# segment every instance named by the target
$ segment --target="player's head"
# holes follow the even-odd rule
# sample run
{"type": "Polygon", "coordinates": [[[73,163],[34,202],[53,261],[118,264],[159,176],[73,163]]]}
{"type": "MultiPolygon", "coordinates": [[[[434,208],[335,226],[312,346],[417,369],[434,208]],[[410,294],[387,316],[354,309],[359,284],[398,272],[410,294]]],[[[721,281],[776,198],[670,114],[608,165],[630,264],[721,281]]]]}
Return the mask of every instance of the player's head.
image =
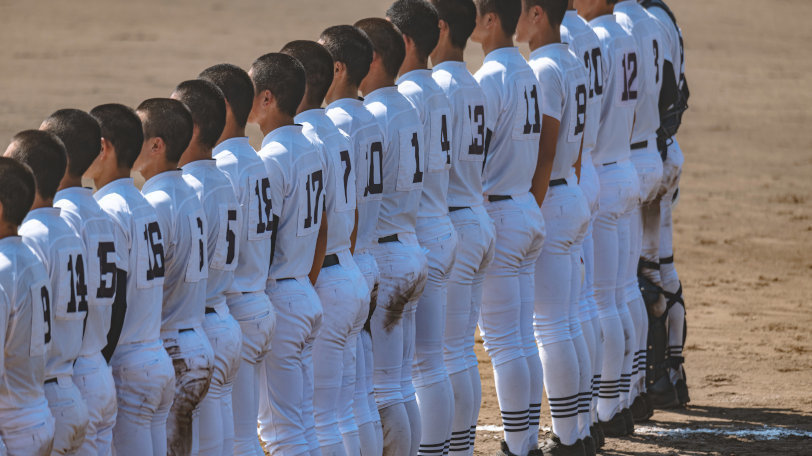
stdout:
{"type": "Polygon", "coordinates": [[[306,75],[306,90],[301,104],[311,108],[320,107],[333,81],[333,59],[330,53],[319,43],[306,40],[298,40],[287,43],[280,52],[296,59],[302,64],[306,75]]]}
{"type": "Polygon", "coordinates": [[[471,35],[476,25],[477,11],[473,0],[431,0],[437,10],[439,19],[440,36],[447,35],[450,45],[460,50],[464,50],[471,35]]]}
{"type": "Polygon", "coordinates": [[[408,53],[413,51],[421,61],[427,60],[439,41],[439,17],[436,8],[426,0],[396,0],[386,12],[387,18],[402,32],[408,53]]]}
{"type": "Polygon", "coordinates": [[[477,11],[476,27],[472,34],[472,40],[476,42],[482,43],[493,37],[510,38],[514,35],[519,17],[522,9],[521,0],[475,0],[477,11]]]}
{"type": "MultiPolygon", "coordinates": [[[[141,150],[144,140],[142,122],[136,113],[129,107],[119,104],[105,104],[93,108],[90,113],[100,125],[102,138],[102,152],[96,162],[104,168],[111,167],[127,171],[132,168],[141,150]]],[[[100,170],[94,165],[89,172],[91,178],[97,178],[100,170]]]]}
{"type": "Polygon", "coordinates": [[[366,33],[351,25],[340,25],[327,28],[322,32],[319,41],[331,55],[334,62],[334,80],[343,78],[346,84],[357,87],[368,73],[373,57],[373,46],[366,33]]]}
{"type": "Polygon", "coordinates": [[[388,83],[393,83],[405,58],[405,45],[400,31],[389,21],[379,18],[367,18],[356,22],[355,26],[367,34],[372,44],[374,52],[370,72],[365,81],[371,77],[384,79],[388,83]]]}
{"type": "Polygon", "coordinates": [[[560,34],[559,30],[562,21],[567,9],[567,0],[522,0],[522,12],[517,25],[516,32],[517,41],[525,43],[538,40],[533,38],[556,36],[560,34]]]}
{"type": "Polygon", "coordinates": [[[256,59],[253,63],[249,72],[255,85],[256,91],[249,121],[262,125],[264,121],[269,115],[280,114],[291,117],[295,116],[298,107],[305,93],[306,85],[306,74],[303,66],[298,60],[288,55],[280,53],[268,53],[256,59]]]}
{"type": "Polygon", "coordinates": [[[0,224],[9,225],[15,229],[20,226],[35,200],[36,187],[34,175],[29,167],[11,158],[0,157],[0,224]]]}
{"type": "Polygon", "coordinates": [[[171,97],[182,102],[189,109],[194,125],[194,131],[192,140],[205,149],[212,149],[216,145],[225,126],[226,120],[226,107],[223,94],[217,86],[210,82],[200,79],[181,82],[176,88],[171,97]]]}
{"type": "Polygon", "coordinates": [[[199,74],[199,78],[213,83],[219,88],[225,97],[227,112],[227,125],[233,122],[238,129],[245,129],[251,110],[254,97],[254,87],[253,82],[247,72],[238,66],[224,63],[209,67],[199,74]]]}
{"type": "Polygon", "coordinates": [[[16,134],[6,150],[4,156],[18,161],[28,166],[33,173],[36,183],[36,192],[45,203],[52,200],[66,171],[67,163],[67,156],[64,145],[60,139],[52,133],[40,130],[26,130],[16,134]]]}
{"type": "Polygon", "coordinates": [[[188,146],[192,138],[194,125],[192,117],[187,107],[180,101],[167,98],[153,98],[144,101],[138,107],[136,111],[143,124],[144,140],[142,148],[134,167],[138,171],[147,179],[161,172],[176,168],[181,156],[188,146]]]}
{"type": "Polygon", "coordinates": [[[613,9],[618,0],[574,0],[573,4],[579,15],[588,20],[591,20],[601,15],[612,14],[613,9]]]}
{"type": "Polygon", "coordinates": [[[84,111],[76,109],[60,109],[52,114],[41,124],[40,129],[55,134],[63,143],[66,149],[68,160],[68,164],[66,174],[73,178],[81,178],[94,161],[101,151],[101,129],[97,120],[84,111]]]}

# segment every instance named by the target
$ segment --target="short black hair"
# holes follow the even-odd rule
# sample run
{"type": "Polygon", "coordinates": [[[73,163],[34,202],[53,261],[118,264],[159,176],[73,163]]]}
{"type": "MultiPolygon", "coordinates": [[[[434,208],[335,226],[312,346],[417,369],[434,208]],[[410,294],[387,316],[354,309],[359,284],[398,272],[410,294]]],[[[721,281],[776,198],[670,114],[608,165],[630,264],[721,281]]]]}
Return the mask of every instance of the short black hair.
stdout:
{"type": "Polygon", "coordinates": [[[0,202],[3,208],[3,220],[16,226],[21,225],[34,202],[36,190],[36,182],[30,167],[12,158],[0,157],[0,202]]]}
{"type": "Polygon", "coordinates": [[[252,108],[254,96],[254,84],[247,72],[238,66],[231,64],[223,63],[208,68],[199,74],[199,78],[211,82],[217,86],[222,92],[231,109],[236,121],[240,127],[245,127],[252,108]]]}
{"type": "Polygon", "coordinates": [[[419,57],[427,59],[436,46],[439,40],[439,16],[435,7],[426,0],[396,0],[387,11],[386,15],[402,34],[410,37],[415,43],[419,57]]]}
{"type": "Polygon", "coordinates": [[[140,153],[144,140],[142,122],[135,112],[129,107],[119,104],[105,104],[93,108],[90,113],[100,125],[102,137],[112,145],[116,152],[118,166],[130,169],[140,153]]]}
{"type": "Polygon", "coordinates": [[[298,60],[304,68],[306,75],[306,95],[310,98],[306,101],[312,105],[321,105],[333,81],[333,59],[330,53],[320,44],[314,41],[302,40],[298,40],[290,42],[284,46],[280,52],[291,56],[298,60]]]}
{"type": "Polygon", "coordinates": [[[405,57],[405,45],[401,34],[394,24],[384,19],[378,18],[367,18],[356,22],[355,26],[365,32],[372,42],[374,51],[383,59],[383,64],[386,71],[389,76],[396,77],[405,57]]]}
{"type": "Polygon", "coordinates": [[[166,146],[166,160],[172,163],[177,163],[192,139],[194,123],[192,116],[186,106],[180,101],[167,98],[154,98],[143,101],[137,108],[137,113],[143,113],[143,121],[144,139],[159,137],[163,140],[166,146]]]}
{"type": "Polygon", "coordinates": [[[180,101],[184,103],[189,110],[193,120],[199,131],[199,141],[203,147],[214,148],[225,126],[226,120],[226,106],[223,94],[217,86],[208,81],[198,79],[181,82],[175,89],[174,93],[180,101]]]}
{"type": "Polygon", "coordinates": [[[373,58],[373,45],[365,32],[351,25],[339,25],[326,28],[320,36],[320,40],[335,62],[341,62],[346,66],[350,84],[359,85],[369,72],[369,68],[373,58]]]}
{"type": "Polygon", "coordinates": [[[534,6],[540,6],[547,16],[550,25],[554,27],[560,26],[562,22],[568,7],[568,0],[525,0],[526,7],[529,9],[534,6]]]}
{"type": "Polygon", "coordinates": [[[445,21],[449,28],[450,38],[452,45],[460,49],[465,49],[468,41],[476,26],[477,10],[473,0],[431,0],[438,12],[439,19],[445,21]]]}
{"type": "Polygon", "coordinates": [[[295,116],[298,107],[304,96],[306,85],[306,73],[304,68],[298,60],[288,55],[280,53],[268,53],[256,59],[251,66],[253,79],[257,95],[268,89],[276,100],[280,110],[289,116],[295,116]]]}
{"type": "Polygon", "coordinates": [[[36,183],[36,191],[45,199],[53,198],[65,174],[67,165],[67,155],[64,144],[55,134],[40,130],[26,130],[16,134],[12,139],[11,145],[8,156],[28,166],[33,173],[36,183]]]}
{"type": "Polygon", "coordinates": [[[522,11],[521,0],[476,0],[477,7],[479,15],[484,15],[490,13],[494,13],[499,17],[502,28],[506,35],[512,36],[515,34],[518,21],[522,11]]]}
{"type": "Polygon", "coordinates": [[[63,143],[66,149],[68,160],[67,173],[72,176],[81,177],[87,170],[100,153],[101,147],[101,129],[97,120],[84,111],[76,109],[60,109],[49,116],[43,123],[41,129],[55,134],[63,143]]]}

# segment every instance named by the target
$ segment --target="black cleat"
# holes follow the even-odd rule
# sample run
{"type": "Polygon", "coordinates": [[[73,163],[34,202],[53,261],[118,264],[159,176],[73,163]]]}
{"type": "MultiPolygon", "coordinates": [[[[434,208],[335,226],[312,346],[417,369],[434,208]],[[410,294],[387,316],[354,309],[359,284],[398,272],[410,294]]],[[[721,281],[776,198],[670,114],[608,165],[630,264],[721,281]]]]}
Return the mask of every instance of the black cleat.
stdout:
{"type": "Polygon", "coordinates": [[[554,434],[548,439],[547,439],[535,455],[552,456],[586,456],[584,442],[580,439],[571,445],[566,445],[562,444],[558,436],[554,434]]]}
{"type": "Polygon", "coordinates": [[[593,433],[593,439],[597,450],[599,450],[605,446],[605,436],[603,431],[600,425],[597,423],[590,427],[590,432],[593,433]]]}
{"type": "Polygon", "coordinates": [[[679,406],[679,402],[676,390],[667,375],[661,378],[647,388],[648,397],[653,408],[656,409],[672,409],[679,406]]]}
{"type": "Polygon", "coordinates": [[[494,456],[516,456],[514,453],[510,452],[507,443],[503,440],[501,443],[501,450],[493,455],[494,456]]]}
{"type": "Polygon", "coordinates": [[[621,414],[623,417],[626,425],[626,429],[627,435],[633,435],[635,431],[635,422],[633,418],[632,414],[629,408],[625,408],[621,410],[621,414]]]}
{"type": "Polygon", "coordinates": [[[592,436],[588,436],[583,439],[583,442],[586,456],[596,456],[597,448],[594,440],[592,436]]]}
{"type": "Polygon", "coordinates": [[[690,398],[686,381],[683,379],[679,379],[674,386],[676,393],[677,399],[680,405],[684,407],[690,402],[690,398]]]}
{"type": "Polygon", "coordinates": [[[618,411],[613,418],[608,421],[599,421],[599,425],[605,437],[615,438],[616,437],[622,437],[627,435],[627,426],[626,421],[622,413],[618,411]]]}
{"type": "Polygon", "coordinates": [[[640,423],[648,421],[652,417],[653,413],[649,406],[645,397],[645,393],[644,393],[636,397],[629,409],[631,412],[635,423],[640,423]]]}

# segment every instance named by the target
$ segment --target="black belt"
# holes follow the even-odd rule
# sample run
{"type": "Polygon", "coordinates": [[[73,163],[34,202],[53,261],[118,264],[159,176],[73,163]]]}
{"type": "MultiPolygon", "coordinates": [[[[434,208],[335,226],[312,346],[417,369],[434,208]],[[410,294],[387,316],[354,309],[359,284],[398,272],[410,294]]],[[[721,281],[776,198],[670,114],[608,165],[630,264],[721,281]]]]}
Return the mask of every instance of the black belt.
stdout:
{"type": "Polygon", "coordinates": [[[566,179],[554,179],[556,180],[551,180],[549,185],[550,187],[554,187],[558,186],[567,185],[567,183],[566,179]]]}
{"type": "Polygon", "coordinates": [[[511,200],[512,198],[511,196],[507,195],[489,195],[488,197],[488,201],[491,202],[498,202],[502,201],[511,200]]]}
{"type": "Polygon", "coordinates": [[[399,242],[399,239],[397,234],[393,234],[388,236],[379,238],[378,241],[379,244],[395,242],[399,242]]]}
{"type": "Polygon", "coordinates": [[[635,150],[644,149],[648,147],[648,141],[646,140],[647,141],[643,141],[631,144],[631,150],[635,150]]]}
{"type": "Polygon", "coordinates": [[[206,315],[213,314],[217,313],[215,308],[207,307],[205,309],[205,313],[206,315]]]}
{"type": "Polygon", "coordinates": [[[337,255],[335,254],[325,255],[322,267],[323,268],[325,268],[337,265],[339,264],[339,259],[337,255]]]}
{"type": "Polygon", "coordinates": [[[194,330],[194,328],[185,328],[187,329],[182,329],[178,330],[178,333],[182,333],[193,332],[194,330]]]}
{"type": "Polygon", "coordinates": [[[471,209],[468,207],[458,207],[454,206],[456,207],[450,207],[448,208],[449,212],[454,212],[466,209],[471,209]]]}
{"type": "Polygon", "coordinates": [[[47,384],[54,384],[58,382],[58,379],[56,378],[49,378],[51,379],[46,379],[44,383],[47,384]]]}
{"type": "Polygon", "coordinates": [[[601,166],[608,166],[617,164],[617,161],[614,161],[612,162],[605,163],[601,166]]]}

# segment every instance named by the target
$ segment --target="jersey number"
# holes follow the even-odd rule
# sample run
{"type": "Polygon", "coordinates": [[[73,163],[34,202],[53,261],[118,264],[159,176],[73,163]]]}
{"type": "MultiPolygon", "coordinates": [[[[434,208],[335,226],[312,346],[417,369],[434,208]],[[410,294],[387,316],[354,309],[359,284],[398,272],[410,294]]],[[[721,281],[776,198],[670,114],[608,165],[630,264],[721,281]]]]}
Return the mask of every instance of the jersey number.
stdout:
{"type": "Polygon", "coordinates": [[[269,178],[265,177],[255,183],[255,194],[257,198],[257,211],[258,209],[259,220],[256,226],[256,234],[262,234],[266,232],[271,232],[273,228],[272,209],[271,199],[269,194],[270,186],[269,178]]]}
{"type": "Polygon", "coordinates": [[[538,89],[536,85],[533,85],[532,90],[528,93],[526,90],[524,96],[526,103],[526,121],[523,132],[527,135],[532,133],[535,134],[540,133],[541,129],[541,125],[540,112],[538,100],[538,89]],[[532,109],[534,110],[534,123],[530,124],[532,119],[530,117],[531,109],[531,100],[532,102],[532,109]]]}
{"type": "Polygon", "coordinates": [[[236,235],[231,226],[231,223],[237,221],[237,211],[233,209],[227,211],[226,240],[227,246],[226,265],[231,265],[235,259],[236,243],[236,235]]]}
{"type": "Polygon", "coordinates": [[[116,263],[108,261],[109,255],[115,253],[115,246],[113,242],[98,242],[97,255],[99,260],[100,268],[99,286],[96,295],[97,299],[106,298],[113,298],[115,294],[116,282],[116,263]],[[109,274],[110,279],[109,282],[103,278],[109,274]]]}
{"type": "Polygon", "coordinates": [[[587,51],[584,56],[585,65],[589,73],[591,84],[589,91],[589,97],[590,99],[597,95],[597,96],[601,96],[603,93],[602,78],[602,54],[600,48],[595,48],[590,51],[587,51]]]}
{"type": "Polygon", "coordinates": [[[469,147],[468,151],[469,155],[483,155],[485,148],[485,129],[484,106],[478,105],[473,107],[469,105],[468,107],[469,113],[469,118],[476,129],[476,133],[472,137],[472,143],[469,147]]]}
{"type": "Polygon", "coordinates": [[[584,132],[586,120],[587,100],[587,90],[585,84],[579,84],[576,88],[575,94],[577,110],[576,113],[576,120],[574,130],[574,135],[577,136],[584,132]]]}
{"type": "Polygon", "coordinates": [[[68,255],[68,260],[67,269],[70,275],[70,299],[67,305],[67,313],[86,312],[88,309],[88,303],[87,299],[88,289],[86,284],[83,258],[80,254],[75,256],[75,262],[73,255],[68,255]],[[77,305],[77,296],[79,297],[78,306],[77,305]]]}
{"type": "Polygon", "coordinates": [[[655,82],[659,83],[660,79],[660,75],[659,52],[659,45],[657,40],[653,40],[654,61],[656,70],[655,73],[655,82]]]}
{"type": "Polygon", "coordinates": [[[638,71],[636,52],[631,52],[624,55],[622,61],[624,80],[624,86],[621,101],[632,101],[638,99],[638,92],[634,89],[638,71]]]}
{"type": "Polygon", "coordinates": [[[345,150],[340,152],[340,159],[344,166],[344,173],[343,177],[344,185],[345,203],[349,204],[348,195],[348,186],[350,174],[352,169],[349,152],[345,150]]]}
{"type": "Polygon", "coordinates": [[[364,196],[381,194],[383,192],[382,177],[382,159],[383,147],[382,142],[375,142],[371,143],[369,155],[369,169],[368,182],[365,191],[364,196]]]}
{"type": "Polygon", "coordinates": [[[162,237],[159,224],[156,220],[155,222],[151,222],[145,227],[144,234],[144,238],[150,248],[151,252],[148,258],[149,262],[148,269],[146,273],[146,277],[148,281],[164,277],[165,273],[164,262],[164,252],[162,244],[162,237]]]}
{"type": "Polygon", "coordinates": [[[315,171],[307,177],[306,185],[307,199],[307,213],[304,222],[304,228],[306,229],[311,227],[311,226],[319,224],[319,210],[323,188],[323,176],[321,170],[315,171]]]}
{"type": "Polygon", "coordinates": [[[450,156],[451,145],[449,139],[447,123],[447,116],[444,114],[441,121],[441,149],[446,155],[446,164],[451,164],[451,154],[450,156]]]}
{"type": "Polygon", "coordinates": [[[413,183],[423,183],[423,172],[420,171],[419,142],[418,134],[415,132],[412,137],[411,144],[414,148],[415,162],[415,172],[413,176],[413,183]]]}
{"type": "Polygon", "coordinates": [[[204,268],[205,264],[205,258],[206,252],[205,247],[203,240],[205,235],[202,218],[196,216],[196,224],[200,232],[200,237],[198,238],[199,256],[199,271],[202,272],[204,268]]]}
{"type": "Polygon", "coordinates": [[[45,344],[50,343],[51,339],[51,306],[49,293],[47,286],[41,287],[40,295],[43,311],[45,329],[44,334],[44,340],[45,344]]]}

